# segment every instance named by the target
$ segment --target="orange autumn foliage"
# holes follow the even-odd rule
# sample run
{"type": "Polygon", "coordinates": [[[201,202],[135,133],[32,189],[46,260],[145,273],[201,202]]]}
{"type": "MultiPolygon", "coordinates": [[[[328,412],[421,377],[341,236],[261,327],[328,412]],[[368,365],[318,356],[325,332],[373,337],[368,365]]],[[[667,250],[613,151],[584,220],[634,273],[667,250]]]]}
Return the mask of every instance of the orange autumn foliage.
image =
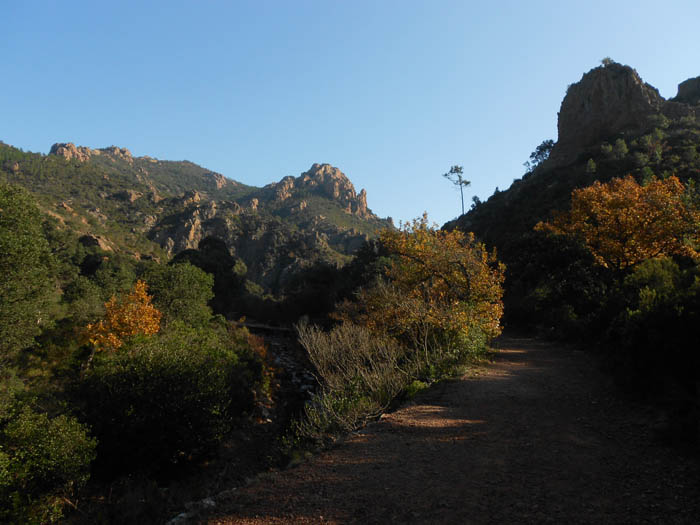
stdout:
{"type": "Polygon", "coordinates": [[[140,280],[135,283],[131,292],[120,298],[114,296],[105,303],[106,314],[104,319],[96,323],[88,324],[85,330],[85,339],[98,350],[116,350],[122,346],[125,338],[136,335],[151,335],[157,333],[160,328],[161,313],[151,303],[152,298],[148,295],[146,283],[140,280]]]}
{"type": "Polygon", "coordinates": [[[618,271],[635,265],[645,260],[661,256],[682,255],[700,259],[700,254],[697,250],[699,240],[700,211],[687,196],[685,187],[675,175],[664,180],[654,179],[646,185],[639,185],[631,175],[626,177],[614,179],[607,183],[596,182],[591,186],[573,191],[570,211],[557,214],[551,222],[540,222],[535,226],[535,230],[573,236],[581,239],[590,250],[599,265],[618,271]]]}

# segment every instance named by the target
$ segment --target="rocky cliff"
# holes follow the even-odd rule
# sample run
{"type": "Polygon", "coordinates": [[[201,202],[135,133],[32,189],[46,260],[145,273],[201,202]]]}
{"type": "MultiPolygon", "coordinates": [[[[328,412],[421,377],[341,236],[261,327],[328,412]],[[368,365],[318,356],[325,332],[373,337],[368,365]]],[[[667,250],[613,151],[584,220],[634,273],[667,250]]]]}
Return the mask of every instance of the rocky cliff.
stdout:
{"type": "Polygon", "coordinates": [[[266,187],[274,196],[275,202],[283,202],[295,196],[309,192],[328,198],[338,203],[346,213],[365,219],[377,218],[367,206],[367,197],[366,192],[363,188],[358,195],[353,185],[344,173],[337,168],[327,164],[314,163],[310,169],[296,178],[289,176],[284,178],[279,182],[266,187]]]}
{"type": "Polygon", "coordinates": [[[635,135],[654,127],[662,116],[674,119],[698,114],[698,108],[694,107],[700,102],[700,77],[680,83],[677,97],[667,101],[661,96],[656,88],[643,81],[634,69],[626,65],[611,62],[585,73],[579,82],[570,85],[562,102],[558,117],[558,139],[550,155],[549,168],[571,164],[590,146],[603,140],[610,140],[622,134],[635,135]]]}
{"type": "Polygon", "coordinates": [[[570,163],[576,160],[576,156],[581,150],[604,137],[608,137],[625,130],[639,129],[645,126],[649,116],[660,111],[663,100],[656,88],[642,81],[637,72],[631,67],[615,63],[611,63],[594,69],[583,75],[582,79],[568,88],[558,116],[558,138],[550,157],[558,165],[570,163]]]}

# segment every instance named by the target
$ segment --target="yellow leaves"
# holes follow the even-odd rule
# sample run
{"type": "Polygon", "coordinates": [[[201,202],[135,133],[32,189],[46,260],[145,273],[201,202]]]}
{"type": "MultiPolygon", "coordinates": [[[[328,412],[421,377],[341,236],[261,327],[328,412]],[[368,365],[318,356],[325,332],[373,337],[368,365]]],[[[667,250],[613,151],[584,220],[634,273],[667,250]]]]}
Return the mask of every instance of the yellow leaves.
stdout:
{"type": "Polygon", "coordinates": [[[119,349],[123,344],[125,338],[136,335],[151,335],[157,333],[160,328],[161,313],[151,303],[151,296],[147,295],[147,284],[139,279],[135,284],[131,292],[120,299],[115,296],[105,303],[106,314],[104,319],[94,324],[88,324],[85,330],[85,339],[98,350],[106,349],[113,350],[119,349]]]}
{"type": "Polygon", "coordinates": [[[696,250],[700,220],[700,211],[687,201],[683,184],[674,176],[664,180],[655,179],[644,186],[639,185],[632,176],[614,179],[607,183],[595,182],[592,186],[573,191],[570,212],[557,214],[551,223],[540,222],[535,226],[536,230],[579,237],[591,251],[597,263],[608,268],[619,270],[632,266],[646,259],[662,256],[683,255],[698,258],[700,254],[696,250]]]}
{"type": "MultiPolygon", "coordinates": [[[[394,335],[416,333],[417,327],[451,333],[466,333],[477,324],[491,337],[498,335],[503,307],[501,299],[505,268],[497,262],[494,255],[488,253],[483,245],[475,241],[473,234],[459,231],[443,231],[429,225],[425,216],[406,225],[400,230],[387,230],[381,233],[380,240],[392,257],[392,263],[386,273],[390,285],[381,285],[361,292],[358,298],[359,309],[345,305],[345,318],[394,335]]],[[[426,333],[422,328],[418,332],[426,333]]]]}

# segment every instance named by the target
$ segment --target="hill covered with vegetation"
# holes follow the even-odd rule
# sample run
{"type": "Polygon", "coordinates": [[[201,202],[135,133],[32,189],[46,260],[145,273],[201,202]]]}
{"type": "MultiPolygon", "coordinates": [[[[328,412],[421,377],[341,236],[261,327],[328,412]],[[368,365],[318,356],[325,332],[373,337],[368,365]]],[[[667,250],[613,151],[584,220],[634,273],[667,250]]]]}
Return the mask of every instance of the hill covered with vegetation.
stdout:
{"type": "Polygon", "coordinates": [[[59,226],[80,236],[84,244],[93,244],[107,251],[139,258],[166,259],[186,249],[197,249],[201,240],[211,236],[221,239],[246,270],[246,277],[266,292],[281,296],[285,284],[292,275],[317,263],[340,265],[348,261],[351,254],[380,230],[391,225],[391,221],[378,218],[368,209],[364,189],[358,195],[349,179],[338,168],[316,164],[297,178],[289,177],[261,188],[247,186],[187,161],[163,161],[148,157],[133,157],[127,149],[115,147],[92,149],[67,143],[54,144],[49,155],[24,152],[8,145],[0,144],[0,180],[25,187],[38,199],[44,212],[55,218],[59,226]]]}

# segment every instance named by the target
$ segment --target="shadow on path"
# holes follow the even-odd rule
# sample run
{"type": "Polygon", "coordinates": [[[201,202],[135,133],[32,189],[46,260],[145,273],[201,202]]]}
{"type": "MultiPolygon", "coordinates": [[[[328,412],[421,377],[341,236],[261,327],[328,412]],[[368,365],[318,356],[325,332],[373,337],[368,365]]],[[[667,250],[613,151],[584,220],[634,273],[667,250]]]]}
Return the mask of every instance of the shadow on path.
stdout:
{"type": "Polygon", "coordinates": [[[697,462],[654,444],[649,430],[653,415],[649,410],[620,399],[604,376],[598,372],[591,358],[582,352],[524,338],[499,338],[493,361],[458,381],[441,383],[405,406],[349,438],[345,443],[296,468],[270,475],[232,494],[219,504],[218,517],[210,517],[210,523],[635,523],[697,523],[700,519],[699,471],[697,462]]]}

